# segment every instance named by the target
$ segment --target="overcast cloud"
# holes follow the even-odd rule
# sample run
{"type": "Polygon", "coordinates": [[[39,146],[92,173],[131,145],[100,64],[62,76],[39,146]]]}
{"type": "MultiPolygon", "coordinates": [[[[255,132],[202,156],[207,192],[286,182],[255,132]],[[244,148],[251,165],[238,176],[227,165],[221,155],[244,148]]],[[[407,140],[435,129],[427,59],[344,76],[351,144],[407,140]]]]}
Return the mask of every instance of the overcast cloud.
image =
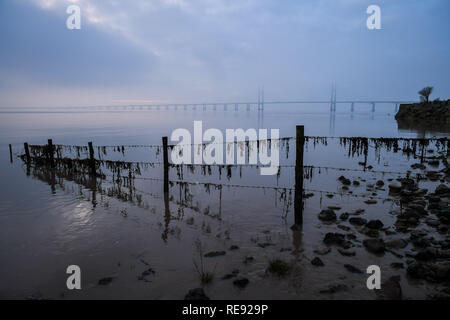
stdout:
{"type": "Polygon", "coordinates": [[[267,99],[328,99],[332,80],[338,83],[338,98],[416,99],[418,90],[427,85],[435,85],[435,97],[450,98],[449,20],[450,4],[449,0],[388,0],[181,0],[1,0],[0,5],[0,107],[128,104],[143,101],[166,102],[191,102],[241,100],[256,100],[257,85],[264,84],[267,99]],[[382,30],[369,31],[366,27],[366,8],[371,4],[380,5],[382,12],[382,30]],[[67,30],[65,22],[67,18],[66,9],[73,2],[81,7],[82,30],[67,30]]]}

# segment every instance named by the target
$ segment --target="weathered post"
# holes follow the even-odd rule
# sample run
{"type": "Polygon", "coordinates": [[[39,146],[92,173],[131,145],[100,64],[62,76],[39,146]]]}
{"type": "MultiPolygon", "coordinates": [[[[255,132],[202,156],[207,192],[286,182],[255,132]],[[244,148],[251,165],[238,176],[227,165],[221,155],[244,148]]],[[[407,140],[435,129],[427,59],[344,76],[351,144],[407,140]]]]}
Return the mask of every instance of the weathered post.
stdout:
{"type": "Polygon", "coordinates": [[[95,175],[96,167],[95,162],[94,151],[93,144],[92,142],[88,142],[89,151],[90,161],[90,170],[92,175],[95,175]]]}
{"type": "Polygon", "coordinates": [[[13,145],[9,144],[10,158],[10,162],[13,163],[13,159],[12,146],[13,145]]]}
{"type": "Polygon", "coordinates": [[[303,167],[304,145],[305,141],[304,132],[304,127],[305,126],[301,125],[296,127],[296,155],[295,178],[295,188],[294,205],[295,221],[295,225],[302,225],[303,221],[303,167]]]}
{"type": "Polygon", "coordinates": [[[29,165],[31,163],[31,159],[29,149],[28,143],[25,142],[24,144],[24,148],[25,152],[27,165],[29,165]]]}
{"type": "Polygon", "coordinates": [[[168,151],[168,137],[162,137],[163,149],[163,153],[164,173],[164,193],[167,194],[168,194],[169,190],[168,178],[169,170],[168,151]]]}
{"type": "Polygon", "coordinates": [[[52,139],[48,139],[47,154],[47,159],[52,167],[54,166],[54,151],[53,146],[52,139]]]}

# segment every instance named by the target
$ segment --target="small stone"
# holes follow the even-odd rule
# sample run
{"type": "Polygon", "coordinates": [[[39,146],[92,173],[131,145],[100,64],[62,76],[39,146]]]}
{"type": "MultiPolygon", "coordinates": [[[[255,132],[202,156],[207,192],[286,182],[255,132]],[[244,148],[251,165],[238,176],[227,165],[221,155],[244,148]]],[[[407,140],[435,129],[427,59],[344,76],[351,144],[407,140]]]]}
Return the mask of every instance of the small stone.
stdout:
{"type": "Polygon", "coordinates": [[[209,297],[207,297],[202,288],[198,288],[190,290],[189,290],[188,294],[185,296],[184,300],[199,300],[197,301],[206,300],[210,300],[209,297]]]}
{"type": "Polygon", "coordinates": [[[370,220],[366,225],[367,228],[378,230],[382,229],[384,225],[383,224],[380,220],[370,220]]]}
{"type": "Polygon", "coordinates": [[[347,231],[351,230],[350,229],[350,227],[343,225],[338,225],[337,227],[342,230],[347,231]]]}
{"type": "Polygon", "coordinates": [[[387,248],[402,249],[406,247],[408,243],[406,240],[402,239],[394,239],[385,242],[385,245],[387,248]]]}
{"type": "Polygon", "coordinates": [[[384,184],[384,181],[380,180],[379,179],[376,183],[377,186],[380,187],[384,186],[385,182],[384,184]]]}
{"type": "Polygon", "coordinates": [[[354,251],[346,250],[339,248],[338,250],[340,254],[342,254],[344,256],[349,256],[347,257],[355,256],[356,254],[356,252],[354,251]]]}
{"type": "Polygon", "coordinates": [[[276,244],[270,243],[258,243],[257,245],[262,248],[265,248],[269,246],[273,246],[276,244]]]}
{"type": "Polygon", "coordinates": [[[337,284],[333,285],[330,285],[328,288],[320,290],[320,293],[323,294],[333,294],[338,292],[345,291],[349,289],[347,285],[343,284],[337,284]]]}
{"type": "Polygon", "coordinates": [[[237,250],[240,248],[236,245],[231,245],[229,249],[230,251],[237,250]]]}
{"type": "Polygon", "coordinates": [[[247,264],[254,261],[254,257],[252,256],[246,256],[244,259],[244,264],[247,264]]]}
{"type": "Polygon", "coordinates": [[[362,271],[356,267],[353,267],[355,266],[349,264],[345,264],[344,267],[349,271],[352,273],[363,274],[363,271],[362,271]]]}
{"type": "Polygon", "coordinates": [[[324,266],[324,265],[323,261],[320,258],[316,257],[311,261],[311,263],[312,265],[320,267],[324,266]]]}
{"type": "Polygon", "coordinates": [[[351,183],[351,181],[343,176],[341,176],[337,179],[343,184],[346,185],[350,185],[351,183]]]}
{"type": "Polygon", "coordinates": [[[339,217],[339,219],[344,221],[348,219],[349,217],[349,213],[347,212],[342,213],[339,217]]]}
{"type": "Polygon", "coordinates": [[[323,249],[319,249],[312,251],[316,254],[320,255],[324,255],[328,254],[331,250],[331,248],[321,248],[323,249]]]}
{"type": "Polygon", "coordinates": [[[404,268],[404,264],[399,262],[393,262],[392,264],[391,262],[391,267],[395,269],[402,269],[404,268]]]}
{"type": "Polygon", "coordinates": [[[210,258],[211,257],[216,257],[225,255],[227,253],[224,251],[214,251],[210,252],[204,255],[204,257],[210,258]]]}
{"type": "Polygon", "coordinates": [[[363,244],[369,252],[377,254],[384,253],[385,249],[385,245],[383,240],[381,239],[367,239],[363,241],[363,244]]]}
{"type": "Polygon", "coordinates": [[[358,226],[362,226],[366,224],[367,222],[367,220],[363,218],[355,217],[353,217],[349,219],[350,224],[356,225],[358,226]]]}
{"type": "Polygon", "coordinates": [[[243,289],[248,285],[250,281],[246,278],[240,278],[235,280],[234,279],[233,284],[239,288],[243,289]]]}
{"type": "Polygon", "coordinates": [[[391,184],[387,187],[389,187],[390,193],[391,194],[399,194],[401,191],[401,186],[397,184],[391,184]]]}
{"type": "Polygon", "coordinates": [[[323,210],[319,213],[318,218],[323,221],[335,221],[336,219],[336,215],[333,210],[329,209],[325,209],[327,210],[323,210]]]}
{"type": "Polygon", "coordinates": [[[438,254],[435,249],[427,248],[429,249],[426,249],[417,253],[415,257],[416,260],[424,261],[428,261],[436,258],[438,254]]]}
{"type": "Polygon", "coordinates": [[[378,297],[378,299],[383,300],[401,300],[402,298],[402,289],[400,283],[400,278],[399,276],[395,276],[390,278],[386,281],[381,284],[381,288],[380,290],[376,290],[376,293],[378,297]]]}
{"type": "Polygon", "coordinates": [[[440,184],[435,190],[435,194],[437,194],[437,195],[450,193],[450,188],[444,184],[440,184]]]}
{"type": "Polygon", "coordinates": [[[98,285],[107,285],[111,283],[114,279],[113,277],[107,277],[103,278],[98,281],[98,285]]]}

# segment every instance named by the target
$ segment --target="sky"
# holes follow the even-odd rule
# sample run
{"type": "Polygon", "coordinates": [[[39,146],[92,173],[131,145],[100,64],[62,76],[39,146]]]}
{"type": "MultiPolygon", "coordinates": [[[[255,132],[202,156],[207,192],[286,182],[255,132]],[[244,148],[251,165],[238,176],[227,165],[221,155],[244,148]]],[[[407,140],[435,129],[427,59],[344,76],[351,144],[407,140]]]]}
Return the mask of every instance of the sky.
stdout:
{"type": "Polygon", "coordinates": [[[191,103],[241,101],[256,101],[258,85],[265,86],[265,100],[329,100],[333,81],[337,84],[337,99],[373,99],[418,100],[418,90],[426,86],[434,86],[435,90],[431,98],[450,99],[450,36],[450,0],[175,0],[0,0],[0,108],[146,104],[155,103],[191,103]],[[67,6],[77,4],[81,10],[81,30],[69,30],[66,26],[67,6]],[[381,30],[369,30],[366,26],[368,5],[378,5],[381,10],[381,30]]]}

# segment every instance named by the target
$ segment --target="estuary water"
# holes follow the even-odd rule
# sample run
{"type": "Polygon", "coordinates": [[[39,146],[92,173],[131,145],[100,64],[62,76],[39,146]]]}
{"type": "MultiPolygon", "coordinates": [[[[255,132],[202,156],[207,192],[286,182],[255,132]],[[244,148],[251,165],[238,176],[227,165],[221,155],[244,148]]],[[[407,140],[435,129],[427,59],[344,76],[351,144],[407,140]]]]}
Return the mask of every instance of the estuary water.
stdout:
{"type": "MultiPolygon", "coordinates": [[[[386,185],[419,161],[400,154],[384,153],[378,157],[371,149],[367,158],[374,171],[340,171],[329,169],[320,170],[305,179],[305,193],[312,194],[305,202],[303,228],[292,232],[294,169],[289,166],[295,164],[295,141],[284,143],[280,151],[281,162],[284,166],[278,175],[263,177],[253,167],[231,168],[186,169],[182,172],[170,169],[170,199],[164,199],[162,178],[161,155],[151,147],[119,149],[119,146],[160,145],[162,136],[170,136],[174,129],[185,128],[192,131],[194,120],[202,120],[204,129],[267,128],[280,130],[280,137],[294,137],[296,125],[305,125],[305,135],[326,137],[446,137],[449,133],[399,128],[394,118],[394,105],[381,105],[374,114],[367,105],[352,112],[342,109],[330,115],[329,105],[266,105],[264,114],[242,108],[235,112],[234,105],[225,110],[184,109],[79,111],[61,110],[1,110],[0,116],[0,298],[30,299],[182,299],[190,289],[202,287],[211,299],[375,299],[375,293],[366,287],[367,275],[349,272],[343,265],[350,264],[364,271],[370,265],[380,265],[385,278],[402,273],[401,284],[406,298],[423,298],[435,289],[426,283],[411,281],[401,272],[390,267],[391,263],[407,261],[389,253],[379,257],[364,250],[361,242],[366,236],[357,228],[347,223],[340,223],[355,235],[354,248],[356,256],[344,256],[334,249],[322,257],[324,268],[313,266],[311,261],[323,247],[323,238],[326,233],[338,230],[334,224],[324,224],[316,218],[321,210],[331,206],[341,213],[363,210],[365,219],[379,219],[387,226],[393,226],[398,208],[394,201],[379,201],[370,205],[363,202],[369,197],[380,199],[387,197],[387,188],[374,189],[373,185],[381,179],[386,185]],[[50,137],[55,145],[87,146],[88,140],[93,142],[96,155],[105,159],[157,163],[139,168],[141,172],[131,184],[117,177],[114,172],[99,181],[36,167],[29,170],[17,155],[23,154],[23,143],[45,145],[50,137]],[[70,265],[80,265],[82,277],[82,290],[68,290],[66,286],[66,268],[70,265]],[[290,269],[287,275],[280,277],[267,271],[269,263],[276,259],[285,261],[290,269]],[[342,175],[361,184],[350,186],[351,195],[342,191],[338,179],[342,175]],[[198,268],[213,274],[212,282],[201,284],[198,268]],[[341,284],[346,285],[346,290],[324,293],[324,289],[341,284]],[[232,281],[241,278],[249,279],[246,288],[237,287],[232,281]],[[216,257],[203,257],[208,252],[222,252],[216,257]],[[12,145],[14,156],[10,162],[8,144],[12,145]],[[106,154],[97,146],[110,146],[106,154]]],[[[360,169],[363,156],[348,157],[348,151],[332,138],[327,145],[308,145],[304,161],[306,165],[321,167],[360,169]]],[[[424,181],[422,187],[435,188],[436,183],[424,181]]],[[[80,157],[87,157],[82,149],[80,157]]],[[[78,156],[73,149],[72,156],[78,156]]]]}

